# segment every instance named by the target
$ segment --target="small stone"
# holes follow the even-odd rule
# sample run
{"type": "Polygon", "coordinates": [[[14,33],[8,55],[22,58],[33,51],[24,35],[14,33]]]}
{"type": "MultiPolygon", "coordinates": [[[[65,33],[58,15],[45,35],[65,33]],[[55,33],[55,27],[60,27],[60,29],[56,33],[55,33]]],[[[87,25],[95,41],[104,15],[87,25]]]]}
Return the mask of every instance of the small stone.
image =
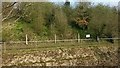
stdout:
{"type": "Polygon", "coordinates": [[[85,57],[90,56],[86,53],[85,53],[81,55],[83,56],[81,57],[85,57]]]}
{"type": "Polygon", "coordinates": [[[48,61],[52,60],[52,57],[48,57],[44,60],[48,61]]]}
{"type": "Polygon", "coordinates": [[[52,63],[48,62],[50,63],[46,63],[46,66],[52,66],[52,63]]]}

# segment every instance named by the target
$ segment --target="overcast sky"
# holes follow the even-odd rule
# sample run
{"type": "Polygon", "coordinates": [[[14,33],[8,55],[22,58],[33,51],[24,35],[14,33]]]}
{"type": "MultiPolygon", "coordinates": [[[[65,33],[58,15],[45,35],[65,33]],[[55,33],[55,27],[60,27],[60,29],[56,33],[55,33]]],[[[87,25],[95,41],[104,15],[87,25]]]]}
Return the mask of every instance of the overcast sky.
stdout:
{"type": "MultiPolygon", "coordinates": [[[[73,6],[74,4],[75,6],[75,2],[79,2],[83,1],[88,2],[94,2],[94,4],[102,3],[106,5],[114,6],[118,6],[118,3],[120,0],[69,0],[73,6]]],[[[48,1],[55,2],[65,2],[67,0],[50,0],[48,1]]]]}

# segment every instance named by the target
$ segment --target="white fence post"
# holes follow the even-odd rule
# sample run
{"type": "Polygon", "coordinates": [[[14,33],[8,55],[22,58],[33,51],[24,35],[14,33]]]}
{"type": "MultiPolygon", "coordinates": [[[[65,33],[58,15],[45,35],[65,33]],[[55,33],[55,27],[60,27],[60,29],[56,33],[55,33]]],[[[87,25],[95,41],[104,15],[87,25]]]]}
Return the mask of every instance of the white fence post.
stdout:
{"type": "Polygon", "coordinates": [[[28,38],[26,33],[26,45],[28,45],[28,38]]]}
{"type": "Polygon", "coordinates": [[[78,32],[78,44],[80,41],[80,36],[78,32]]]}
{"type": "Polygon", "coordinates": [[[100,40],[98,36],[97,35],[97,40],[99,43],[100,40]]]}
{"type": "Polygon", "coordinates": [[[5,41],[3,45],[4,47],[4,54],[6,51],[6,43],[5,41]]]}
{"type": "Polygon", "coordinates": [[[56,42],[56,33],[55,35],[55,44],[56,42]]]}

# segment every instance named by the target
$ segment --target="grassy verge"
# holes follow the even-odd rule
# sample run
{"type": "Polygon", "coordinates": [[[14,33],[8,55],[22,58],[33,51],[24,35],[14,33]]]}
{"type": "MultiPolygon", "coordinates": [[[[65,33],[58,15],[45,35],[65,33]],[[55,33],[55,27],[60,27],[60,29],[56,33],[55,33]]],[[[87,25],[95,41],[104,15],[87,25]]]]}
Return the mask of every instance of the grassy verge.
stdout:
{"type": "Polygon", "coordinates": [[[12,53],[22,53],[26,52],[41,51],[48,50],[52,50],[60,48],[67,48],[65,49],[70,48],[78,48],[83,47],[81,48],[94,47],[105,47],[103,46],[109,47],[114,46],[112,47],[117,47],[118,45],[118,43],[110,44],[112,43],[104,42],[91,42],[87,43],[83,42],[83,43],[69,42],[57,42],[59,43],[54,44],[56,43],[31,43],[27,45],[23,44],[7,44],[3,46],[3,54],[12,53]]]}

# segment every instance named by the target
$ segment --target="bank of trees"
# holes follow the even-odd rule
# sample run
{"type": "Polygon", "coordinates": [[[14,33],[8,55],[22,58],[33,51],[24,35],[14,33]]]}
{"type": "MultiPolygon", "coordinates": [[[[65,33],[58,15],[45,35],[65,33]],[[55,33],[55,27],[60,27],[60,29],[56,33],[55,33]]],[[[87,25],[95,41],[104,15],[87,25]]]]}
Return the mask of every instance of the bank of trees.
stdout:
{"type": "MultiPolygon", "coordinates": [[[[25,3],[19,3],[19,6],[12,12],[13,18],[11,17],[12,19],[17,21],[22,22],[29,24],[28,27],[28,28],[32,28],[34,33],[35,33],[39,36],[44,36],[50,38],[55,34],[57,34],[59,39],[68,38],[74,38],[78,35],[76,34],[79,33],[81,37],[81,38],[85,38],[86,33],[87,34],[91,34],[91,37],[94,39],[96,39],[97,36],[102,37],[118,37],[118,12],[117,7],[111,7],[100,4],[96,5],[93,6],[90,2],[86,2],[82,3],[81,2],[74,8],[73,9],[70,5],[70,2],[65,2],[65,4],[63,5],[59,5],[52,3],[48,2],[34,3],[27,3],[23,2],[25,3]]],[[[3,17],[5,18],[7,15],[5,14],[5,10],[7,12],[11,9],[13,8],[9,7],[8,8],[9,10],[6,9],[5,8],[3,17]]],[[[4,8],[6,6],[7,6],[5,2],[5,4],[3,3],[4,8]]],[[[8,21],[11,19],[7,19],[4,21],[8,21]]]]}

